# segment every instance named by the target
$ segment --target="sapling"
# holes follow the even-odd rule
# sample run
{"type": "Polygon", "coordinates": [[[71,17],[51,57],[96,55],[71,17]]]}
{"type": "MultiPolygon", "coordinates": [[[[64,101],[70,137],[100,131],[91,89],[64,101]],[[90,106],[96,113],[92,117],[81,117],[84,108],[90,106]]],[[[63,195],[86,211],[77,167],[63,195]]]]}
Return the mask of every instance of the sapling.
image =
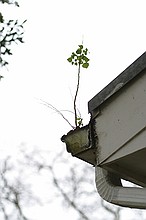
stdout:
{"type": "Polygon", "coordinates": [[[72,52],[71,56],[67,59],[69,63],[70,62],[73,65],[77,66],[78,70],[77,79],[77,83],[74,99],[73,101],[74,109],[75,123],[75,127],[81,127],[83,125],[81,116],[78,116],[77,111],[77,104],[76,106],[77,98],[78,94],[80,85],[80,81],[81,67],[87,69],[89,66],[89,58],[87,57],[88,53],[88,49],[86,47],[84,50],[83,44],[79,45],[78,46],[78,47],[76,51],[74,52],[72,52]]]}
{"type": "Polygon", "coordinates": [[[75,128],[83,126],[83,120],[79,111],[78,110],[76,103],[80,85],[80,81],[81,67],[87,69],[89,66],[89,58],[87,57],[88,53],[89,53],[87,48],[84,49],[83,44],[80,44],[75,52],[72,52],[71,56],[67,59],[71,64],[77,66],[78,69],[77,82],[76,90],[75,95],[73,100],[74,112],[67,110],[59,110],[53,105],[40,99],[41,103],[48,107],[60,115],[72,128],[74,130],[75,128]],[[74,114],[75,120],[75,126],[73,126],[65,116],[64,117],[63,111],[66,111],[74,114]]]}

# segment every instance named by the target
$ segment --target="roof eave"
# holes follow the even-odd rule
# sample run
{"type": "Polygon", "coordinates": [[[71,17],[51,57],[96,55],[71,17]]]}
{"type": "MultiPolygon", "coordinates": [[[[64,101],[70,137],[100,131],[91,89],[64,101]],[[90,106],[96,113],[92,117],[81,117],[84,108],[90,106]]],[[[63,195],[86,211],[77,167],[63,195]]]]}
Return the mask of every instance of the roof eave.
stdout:
{"type": "Polygon", "coordinates": [[[91,113],[103,103],[114,94],[122,88],[129,82],[133,79],[145,69],[146,69],[146,52],[145,52],[137,59],[128,67],[112,81],[103,89],[88,102],[88,109],[89,113],[91,113]]]}

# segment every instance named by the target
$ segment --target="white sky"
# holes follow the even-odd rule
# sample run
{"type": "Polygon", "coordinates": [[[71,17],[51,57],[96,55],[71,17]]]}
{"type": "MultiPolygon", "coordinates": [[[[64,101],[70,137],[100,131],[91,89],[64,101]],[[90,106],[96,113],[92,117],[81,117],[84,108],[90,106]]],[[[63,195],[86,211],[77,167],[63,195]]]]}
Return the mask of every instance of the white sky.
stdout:
{"type": "MultiPolygon", "coordinates": [[[[53,151],[58,151],[64,146],[60,141],[60,137],[71,128],[58,115],[39,103],[38,99],[42,99],[52,104],[59,109],[72,110],[72,100],[71,93],[74,95],[77,73],[76,68],[71,66],[66,60],[70,55],[82,41],[84,38],[84,44],[90,51],[90,67],[82,72],[79,99],[79,107],[84,119],[85,124],[88,123],[89,118],[87,106],[87,102],[136,59],[146,50],[146,14],[145,12],[146,4],[145,0],[84,0],[42,0],[40,1],[26,0],[20,2],[21,7],[18,9],[11,6],[7,7],[3,7],[3,12],[7,17],[27,19],[25,26],[25,44],[14,47],[14,55],[10,58],[9,71],[1,70],[1,72],[5,77],[0,83],[0,132],[1,136],[0,141],[0,149],[10,150],[18,146],[23,142],[41,147],[53,151]]],[[[73,116],[67,115],[72,122],[73,116]]]]}

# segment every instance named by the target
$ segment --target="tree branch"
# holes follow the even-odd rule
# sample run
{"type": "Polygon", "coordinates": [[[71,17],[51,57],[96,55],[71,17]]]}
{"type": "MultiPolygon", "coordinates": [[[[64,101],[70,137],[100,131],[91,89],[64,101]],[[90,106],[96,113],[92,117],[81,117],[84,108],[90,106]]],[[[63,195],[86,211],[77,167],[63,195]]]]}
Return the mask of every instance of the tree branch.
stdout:
{"type": "Polygon", "coordinates": [[[61,194],[65,200],[66,201],[67,201],[70,206],[71,204],[71,207],[75,209],[79,214],[82,218],[82,219],[86,220],[90,220],[83,211],[79,209],[79,207],[74,203],[76,202],[72,201],[59,184],[58,180],[55,176],[53,169],[53,167],[51,166],[49,166],[49,169],[52,174],[54,184],[61,194]]]}

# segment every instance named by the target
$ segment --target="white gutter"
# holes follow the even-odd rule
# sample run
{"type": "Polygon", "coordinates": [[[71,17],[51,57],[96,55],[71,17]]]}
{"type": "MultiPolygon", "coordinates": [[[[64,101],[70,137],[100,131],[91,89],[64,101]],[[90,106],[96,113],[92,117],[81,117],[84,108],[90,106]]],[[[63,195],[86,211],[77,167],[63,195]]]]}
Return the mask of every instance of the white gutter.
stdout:
{"type": "Polygon", "coordinates": [[[121,206],[133,208],[144,209],[146,208],[146,188],[128,187],[124,187],[122,186],[120,178],[115,175],[112,173],[100,167],[96,166],[95,169],[95,178],[97,190],[101,197],[108,202],[121,206]]]}

